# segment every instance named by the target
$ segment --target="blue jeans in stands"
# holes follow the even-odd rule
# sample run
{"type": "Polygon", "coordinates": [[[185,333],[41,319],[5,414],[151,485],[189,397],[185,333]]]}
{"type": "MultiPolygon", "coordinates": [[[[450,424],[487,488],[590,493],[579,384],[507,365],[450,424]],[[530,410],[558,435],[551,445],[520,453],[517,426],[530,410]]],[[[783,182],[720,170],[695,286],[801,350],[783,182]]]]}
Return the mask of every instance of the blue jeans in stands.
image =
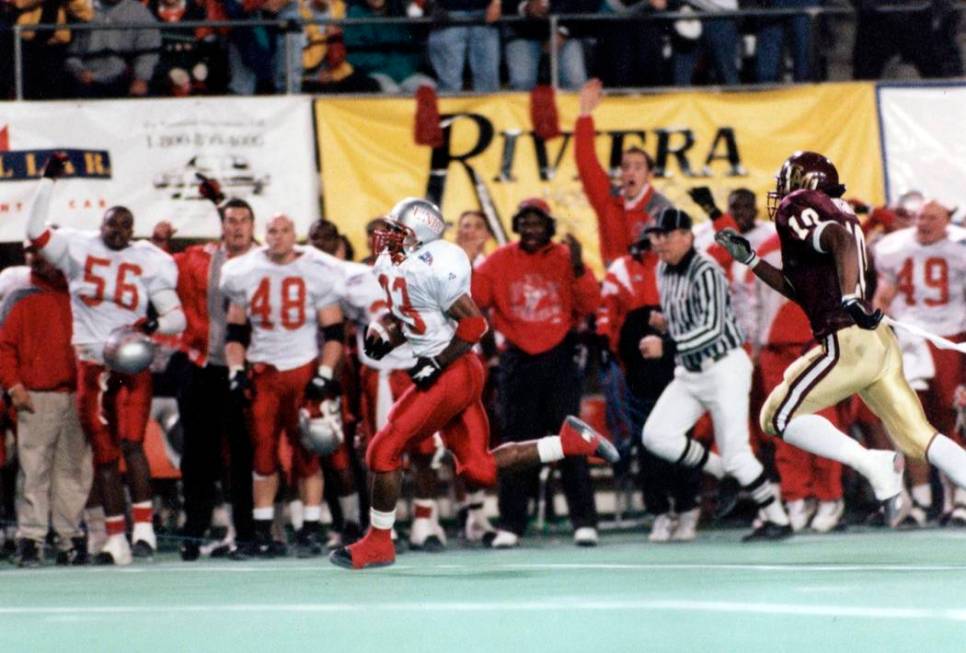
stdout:
{"type": "MultiPolygon", "coordinates": [[[[512,90],[529,91],[538,84],[538,73],[544,46],[542,41],[530,39],[516,38],[507,42],[505,51],[510,84],[512,90]]],[[[560,87],[569,90],[578,90],[587,80],[583,43],[580,39],[567,39],[558,52],[558,70],[560,87]]]]}
{"type": "MultiPolygon", "coordinates": [[[[439,81],[439,91],[446,92],[462,91],[463,86],[463,75],[465,63],[468,59],[473,81],[472,90],[480,92],[494,92],[499,90],[500,35],[498,26],[481,25],[462,25],[433,29],[428,38],[428,56],[439,81]]],[[[451,11],[448,15],[452,18],[474,18],[483,21],[484,11],[451,11]]]]}
{"type": "MultiPolygon", "coordinates": [[[[773,19],[761,18],[761,26],[757,33],[756,58],[756,82],[778,82],[782,71],[782,54],[785,41],[791,39],[788,43],[793,62],[793,80],[799,82],[811,80],[810,51],[812,29],[810,16],[804,14],[773,19]]],[[[772,0],[771,8],[801,8],[817,6],[816,0],[772,0]]]]}

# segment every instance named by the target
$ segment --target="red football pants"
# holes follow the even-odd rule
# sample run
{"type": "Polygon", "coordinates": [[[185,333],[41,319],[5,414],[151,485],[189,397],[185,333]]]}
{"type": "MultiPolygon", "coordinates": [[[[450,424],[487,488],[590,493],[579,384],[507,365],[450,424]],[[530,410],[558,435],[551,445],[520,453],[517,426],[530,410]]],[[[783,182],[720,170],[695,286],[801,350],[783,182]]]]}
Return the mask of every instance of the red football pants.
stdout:
{"type": "MultiPolygon", "coordinates": [[[[781,480],[781,493],[784,500],[789,501],[813,497],[819,501],[834,501],[842,498],[842,468],[841,463],[806,452],[776,437],[775,465],[781,480]]],[[[802,349],[798,344],[780,347],[774,346],[761,349],[759,360],[762,382],[766,395],[781,383],[784,370],[800,356],[802,349]]],[[[836,408],[832,406],[816,413],[830,420],[839,429],[840,425],[836,408]]]]}
{"type": "MultiPolygon", "coordinates": [[[[380,402],[380,371],[363,365],[361,370],[362,398],[362,411],[367,424],[366,432],[371,434],[378,431],[377,407],[380,402]]],[[[406,370],[394,370],[389,374],[388,383],[392,400],[397,401],[408,389],[414,385],[406,370]]],[[[437,446],[431,436],[413,444],[409,451],[414,454],[426,457],[434,455],[437,446]]]]}
{"type": "Polygon", "coordinates": [[[403,452],[413,445],[425,441],[439,430],[445,444],[456,460],[456,473],[464,476],[475,485],[488,488],[496,483],[496,463],[489,449],[489,423],[481,400],[485,376],[483,366],[475,354],[467,353],[448,366],[430,388],[422,390],[413,385],[405,391],[390,411],[387,424],[375,435],[367,450],[366,461],[370,470],[376,472],[389,472],[399,469],[403,452]]]}
{"type": "Polygon", "coordinates": [[[254,453],[254,472],[261,476],[274,475],[279,467],[278,451],[281,433],[285,431],[292,448],[292,469],[296,479],[311,477],[320,471],[319,457],[305,449],[299,441],[299,413],[304,397],[304,392],[317,367],[315,360],[305,365],[291,370],[281,371],[271,365],[260,363],[255,364],[250,371],[253,394],[253,399],[248,411],[248,417],[254,453]]]}
{"type": "Polygon", "coordinates": [[[119,460],[121,454],[120,443],[124,441],[139,443],[143,442],[150,413],[153,385],[150,371],[146,370],[134,375],[123,374],[110,370],[101,364],[78,360],[78,388],[76,398],[81,425],[91,445],[95,464],[108,464],[119,460]]]}

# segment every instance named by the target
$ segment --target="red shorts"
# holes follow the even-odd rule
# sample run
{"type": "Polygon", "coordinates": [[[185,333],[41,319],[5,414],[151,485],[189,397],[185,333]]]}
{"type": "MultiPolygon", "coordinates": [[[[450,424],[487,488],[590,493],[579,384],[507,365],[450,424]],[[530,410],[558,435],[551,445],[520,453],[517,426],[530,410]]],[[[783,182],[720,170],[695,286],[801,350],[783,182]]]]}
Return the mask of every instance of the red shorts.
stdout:
{"type": "Polygon", "coordinates": [[[366,461],[369,469],[375,472],[389,472],[399,469],[403,452],[416,443],[431,440],[434,433],[440,432],[446,446],[455,457],[457,473],[463,475],[476,486],[489,487],[496,483],[496,463],[488,448],[489,438],[489,423],[481,400],[485,375],[483,365],[475,354],[467,353],[448,366],[433,385],[425,391],[413,386],[406,390],[392,408],[386,425],[376,433],[367,450],[366,461]]]}
{"type": "Polygon", "coordinates": [[[251,382],[254,396],[248,411],[249,426],[254,452],[254,471],[261,476],[269,476],[275,474],[279,467],[278,451],[281,432],[285,432],[292,447],[292,468],[296,478],[307,478],[319,472],[319,457],[305,449],[299,441],[299,410],[303,402],[305,389],[315,372],[317,364],[314,360],[301,367],[281,372],[269,364],[255,363],[250,371],[251,382]]]}
{"type": "Polygon", "coordinates": [[[78,360],[78,386],[76,398],[81,425],[91,445],[95,464],[108,464],[117,461],[121,454],[120,445],[122,441],[138,443],[143,442],[150,413],[153,385],[150,371],[146,370],[134,375],[123,374],[109,370],[105,365],[78,360]]]}
{"type": "MultiPolygon", "coordinates": [[[[935,376],[929,382],[929,391],[918,393],[927,417],[932,424],[939,432],[950,435],[955,427],[956,413],[953,400],[956,387],[964,381],[964,368],[966,362],[961,352],[936,348],[932,343],[928,343],[935,369],[935,376]]],[[[966,333],[948,338],[957,343],[966,341],[966,333]]]]}
{"type": "MultiPolygon", "coordinates": [[[[360,374],[362,389],[362,411],[366,424],[365,433],[374,434],[378,429],[377,408],[380,397],[380,371],[363,365],[360,374]]],[[[398,399],[414,384],[406,370],[394,370],[389,373],[388,383],[393,403],[398,399]]],[[[434,455],[436,447],[433,438],[426,438],[414,444],[410,449],[410,452],[424,457],[434,455]]]]}

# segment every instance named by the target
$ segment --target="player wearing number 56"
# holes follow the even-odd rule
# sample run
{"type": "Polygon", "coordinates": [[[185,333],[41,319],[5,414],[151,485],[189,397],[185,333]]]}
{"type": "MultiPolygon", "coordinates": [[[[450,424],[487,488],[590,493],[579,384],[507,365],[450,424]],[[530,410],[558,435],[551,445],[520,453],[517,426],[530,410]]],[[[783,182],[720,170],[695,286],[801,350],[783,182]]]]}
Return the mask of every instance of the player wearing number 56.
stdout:
{"type": "Polygon", "coordinates": [[[125,498],[118,470],[119,457],[125,457],[134,524],[132,536],[135,555],[151,556],[157,545],[152,523],[150,475],[142,444],[149,414],[152,389],[150,371],[127,374],[106,367],[103,348],[113,329],[131,327],[145,333],[177,334],[185,327],[185,318],[176,290],[178,272],[172,257],[145,240],[132,240],[135,218],[129,209],[117,205],[106,210],[98,231],[79,231],[67,228],[51,229],[46,226],[55,181],[65,172],[66,156],[55,152],[46,163],[28,219],[26,236],[38,253],[63,272],[69,285],[73,328],[72,342],[78,359],[78,383],[77,398],[81,424],[92,446],[97,477],[102,489],[108,539],[95,560],[107,564],[130,564],[133,553],[125,536],[125,498]]]}
{"type": "Polygon", "coordinates": [[[769,210],[781,242],[782,268],[778,269],[760,258],[735,231],[720,232],[715,239],[768,285],[800,305],[808,317],[815,339],[821,343],[788,366],[782,383],[768,396],[759,418],[763,429],[806,451],[850,465],[868,479],[878,500],[883,502],[890,525],[896,526],[911,509],[902,498],[904,455],[930,461],[961,487],[966,487],[966,452],[928,422],[917,397],[904,377],[902,353],[893,333],[881,323],[882,312],[871,308],[865,282],[869,267],[863,232],[848,203],[841,199],[846,187],[840,183],[835,166],[825,156],[812,152],[796,152],[785,161],[777,177],[776,190],[769,194],[769,210]],[[815,412],[857,393],[881,420],[900,453],[887,450],[867,450],[815,412]]]}
{"type": "Polygon", "coordinates": [[[241,404],[249,402],[249,426],[254,448],[253,488],[256,555],[269,557],[273,548],[271,529],[278,483],[278,441],[284,430],[293,448],[293,467],[305,511],[304,526],[296,535],[300,555],[318,555],[322,549],[317,541],[323,491],[323,479],[317,454],[308,450],[298,438],[300,409],[319,409],[319,403],[338,401],[341,392],[336,371],[342,358],[344,337],[343,317],[340,301],[344,293],[342,273],[330,258],[311,247],[297,246],[294,222],[285,215],[274,216],[267,225],[266,244],[223,264],[220,288],[229,302],[224,354],[229,370],[229,388],[241,404]],[[319,330],[325,335],[322,348],[318,343],[319,330]]]}

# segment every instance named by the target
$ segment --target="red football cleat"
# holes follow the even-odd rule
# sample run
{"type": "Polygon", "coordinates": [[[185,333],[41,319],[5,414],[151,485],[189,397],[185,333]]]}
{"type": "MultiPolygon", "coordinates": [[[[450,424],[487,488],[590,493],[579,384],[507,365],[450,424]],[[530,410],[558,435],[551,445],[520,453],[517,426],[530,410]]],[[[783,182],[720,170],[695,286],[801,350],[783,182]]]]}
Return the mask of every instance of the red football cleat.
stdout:
{"type": "Polygon", "coordinates": [[[372,567],[379,567],[392,565],[395,561],[395,550],[389,531],[381,531],[370,528],[365,536],[354,544],[336,549],[330,554],[329,559],[333,564],[349,569],[362,569],[372,567]]]}
{"type": "Polygon", "coordinates": [[[564,454],[568,456],[597,456],[613,464],[620,460],[620,454],[614,446],[585,422],[574,416],[568,416],[565,420],[559,433],[564,454]]]}

